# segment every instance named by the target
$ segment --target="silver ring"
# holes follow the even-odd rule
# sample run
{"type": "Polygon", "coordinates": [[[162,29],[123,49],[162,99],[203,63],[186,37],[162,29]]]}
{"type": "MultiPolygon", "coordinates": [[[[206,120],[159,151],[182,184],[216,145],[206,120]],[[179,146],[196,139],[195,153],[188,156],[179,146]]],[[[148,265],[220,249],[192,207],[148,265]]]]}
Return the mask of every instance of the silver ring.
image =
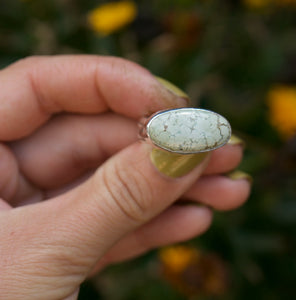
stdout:
{"type": "Polygon", "coordinates": [[[154,114],[147,119],[145,121],[140,132],[140,135],[157,147],[167,151],[182,154],[190,154],[211,151],[223,146],[227,143],[231,136],[231,127],[228,121],[222,116],[212,111],[203,109],[191,108],[180,108],[176,109],[173,109],[161,111],[154,114]]]}

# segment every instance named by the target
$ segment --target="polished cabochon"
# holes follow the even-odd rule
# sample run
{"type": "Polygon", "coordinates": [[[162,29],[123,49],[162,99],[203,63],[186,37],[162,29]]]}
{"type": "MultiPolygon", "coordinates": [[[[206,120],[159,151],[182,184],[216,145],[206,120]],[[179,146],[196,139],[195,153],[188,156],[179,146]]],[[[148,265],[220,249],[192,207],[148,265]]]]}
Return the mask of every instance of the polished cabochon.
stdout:
{"type": "Polygon", "coordinates": [[[231,127],[228,121],[222,116],[212,111],[203,109],[191,108],[181,108],[162,111],[154,115],[153,115],[147,124],[146,129],[147,135],[154,144],[159,147],[168,151],[183,154],[189,154],[210,151],[218,148],[227,143],[231,136],[231,127]]]}

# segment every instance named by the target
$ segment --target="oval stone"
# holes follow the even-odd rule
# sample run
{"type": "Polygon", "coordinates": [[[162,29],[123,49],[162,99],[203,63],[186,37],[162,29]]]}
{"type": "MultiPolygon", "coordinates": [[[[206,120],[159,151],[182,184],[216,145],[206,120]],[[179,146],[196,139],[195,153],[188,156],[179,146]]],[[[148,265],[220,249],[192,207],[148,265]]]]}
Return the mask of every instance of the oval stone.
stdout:
{"type": "Polygon", "coordinates": [[[210,151],[218,148],[227,143],[231,136],[231,127],[228,121],[222,116],[214,112],[205,109],[189,108],[181,108],[179,109],[175,109],[163,111],[153,116],[149,121],[147,125],[147,135],[156,146],[169,151],[183,154],[187,154],[210,151]]]}

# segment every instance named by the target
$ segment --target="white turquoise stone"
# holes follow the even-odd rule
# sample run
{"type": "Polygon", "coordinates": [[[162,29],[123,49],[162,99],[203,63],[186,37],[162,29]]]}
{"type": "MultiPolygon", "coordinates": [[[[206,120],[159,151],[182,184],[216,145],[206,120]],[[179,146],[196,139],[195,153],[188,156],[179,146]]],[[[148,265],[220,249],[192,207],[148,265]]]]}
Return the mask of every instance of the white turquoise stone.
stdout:
{"type": "Polygon", "coordinates": [[[160,112],[153,116],[149,121],[146,128],[148,136],[155,145],[168,151],[186,154],[210,151],[223,146],[231,138],[231,127],[228,121],[222,116],[214,112],[208,110],[192,108],[179,108],[160,112]]]}

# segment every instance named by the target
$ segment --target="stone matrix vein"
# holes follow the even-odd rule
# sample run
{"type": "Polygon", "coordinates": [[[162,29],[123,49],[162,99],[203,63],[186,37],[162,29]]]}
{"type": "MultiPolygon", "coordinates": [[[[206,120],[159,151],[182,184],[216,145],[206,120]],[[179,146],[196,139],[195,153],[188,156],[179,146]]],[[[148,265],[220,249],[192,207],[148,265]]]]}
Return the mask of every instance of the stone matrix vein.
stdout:
{"type": "Polygon", "coordinates": [[[224,145],[229,139],[231,135],[231,128],[229,122],[222,116],[214,112],[202,109],[190,108],[182,108],[178,109],[168,110],[155,115],[147,124],[147,133],[153,143],[159,147],[169,151],[187,154],[192,153],[203,152],[213,150],[224,145]]]}

